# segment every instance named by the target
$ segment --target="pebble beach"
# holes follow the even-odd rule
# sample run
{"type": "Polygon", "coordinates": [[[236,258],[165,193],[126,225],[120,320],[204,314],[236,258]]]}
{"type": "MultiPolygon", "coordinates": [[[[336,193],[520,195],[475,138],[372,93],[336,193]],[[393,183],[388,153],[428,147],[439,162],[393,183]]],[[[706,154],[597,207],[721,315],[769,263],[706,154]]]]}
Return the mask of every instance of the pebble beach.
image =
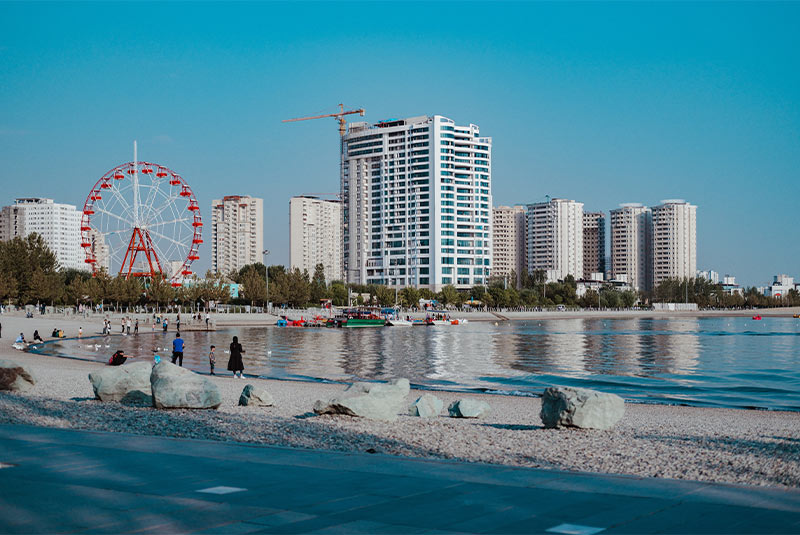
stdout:
{"type": "MultiPolygon", "coordinates": [[[[43,335],[49,334],[54,321],[3,316],[0,358],[13,360],[30,368],[38,383],[26,393],[0,392],[0,423],[119,432],[354,452],[363,452],[565,470],[796,488],[800,487],[800,413],[637,404],[626,403],[625,417],[610,431],[542,428],[539,398],[435,392],[446,404],[463,397],[477,397],[492,405],[489,415],[480,419],[453,419],[444,415],[431,419],[403,416],[390,423],[343,416],[316,416],[310,411],[316,400],[334,398],[347,387],[341,384],[232,378],[224,369],[226,358],[217,358],[221,374],[211,378],[220,389],[223,402],[217,411],[165,410],[95,400],[87,374],[104,366],[99,363],[35,355],[9,347],[22,328],[28,338],[36,327],[43,335]],[[267,389],[276,401],[273,407],[240,407],[237,402],[245,384],[256,383],[267,389]]],[[[68,337],[77,335],[78,321],[60,322],[68,337]]],[[[422,393],[411,391],[409,403],[422,393]]]]}

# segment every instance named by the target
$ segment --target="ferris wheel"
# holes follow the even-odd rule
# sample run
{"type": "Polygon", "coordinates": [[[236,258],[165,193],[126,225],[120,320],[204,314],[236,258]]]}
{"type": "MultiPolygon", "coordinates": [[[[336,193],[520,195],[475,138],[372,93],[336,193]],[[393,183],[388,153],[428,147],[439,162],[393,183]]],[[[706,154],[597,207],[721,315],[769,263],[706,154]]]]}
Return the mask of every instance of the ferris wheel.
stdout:
{"type": "Polygon", "coordinates": [[[138,160],[134,142],[134,160],[111,169],[95,183],[85,201],[81,224],[81,245],[85,254],[85,260],[95,274],[102,269],[127,277],[152,277],[160,273],[170,280],[172,286],[180,286],[183,279],[192,275],[191,264],[199,258],[198,249],[202,241],[202,222],[199,206],[191,187],[179,174],[162,165],[138,160]]]}

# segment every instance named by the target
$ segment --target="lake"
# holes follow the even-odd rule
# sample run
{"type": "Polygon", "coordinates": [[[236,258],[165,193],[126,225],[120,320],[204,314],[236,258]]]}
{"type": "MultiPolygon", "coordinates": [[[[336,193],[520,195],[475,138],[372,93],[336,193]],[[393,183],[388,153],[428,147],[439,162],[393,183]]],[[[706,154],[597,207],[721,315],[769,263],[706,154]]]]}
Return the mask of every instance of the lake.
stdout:
{"type": "MultiPolygon", "coordinates": [[[[800,411],[800,319],[768,317],[761,321],[741,317],[717,318],[633,319],[559,319],[501,322],[473,322],[460,326],[402,327],[350,329],[255,327],[232,328],[213,332],[183,332],[186,343],[184,366],[206,373],[208,346],[217,345],[217,373],[226,374],[227,351],[232,335],[238,335],[245,349],[245,373],[275,378],[349,381],[356,378],[380,380],[403,376],[419,386],[457,390],[478,390],[517,395],[537,394],[550,385],[587,387],[617,394],[631,401],[725,407],[800,411]]],[[[106,361],[116,348],[149,359],[154,348],[162,358],[170,357],[173,334],[143,332],[136,336],[95,337],[38,345],[37,352],[106,361]]]]}

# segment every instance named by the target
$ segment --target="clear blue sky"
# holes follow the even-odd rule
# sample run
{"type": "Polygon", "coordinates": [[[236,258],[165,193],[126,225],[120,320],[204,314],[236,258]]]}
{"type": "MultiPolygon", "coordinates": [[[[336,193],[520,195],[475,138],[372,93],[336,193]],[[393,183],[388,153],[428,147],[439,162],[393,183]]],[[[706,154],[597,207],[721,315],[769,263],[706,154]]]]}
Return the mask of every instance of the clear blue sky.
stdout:
{"type": "MultiPolygon", "coordinates": [[[[538,201],[549,195],[583,200],[586,209],[608,211],[624,201],[654,204],[665,198],[684,198],[698,205],[698,267],[735,274],[745,284],[764,284],[781,271],[800,277],[800,5],[796,3],[644,3],[448,3],[439,4],[385,3],[345,4],[329,2],[278,4],[128,4],[0,3],[0,203],[7,204],[16,196],[47,196],[80,206],[95,180],[113,166],[130,160],[132,139],[139,139],[140,158],[161,163],[181,173],[193,186],[207,217],[212,198],[227,194],[249,194],[265,198],[265,239],[274,263],[288,263],[288,199],[295,194],[338,191],[338,135],[334,119],[282,124],[281,119],[332,111],[339,102],[367,109],[366,120],[439,113],[462,123],[478,123],[482,134],[494,137],[493,190],[495,205],[538,201]]],[[[201,251],[200,272],[209,266],[207,243],[201,251]]]]}

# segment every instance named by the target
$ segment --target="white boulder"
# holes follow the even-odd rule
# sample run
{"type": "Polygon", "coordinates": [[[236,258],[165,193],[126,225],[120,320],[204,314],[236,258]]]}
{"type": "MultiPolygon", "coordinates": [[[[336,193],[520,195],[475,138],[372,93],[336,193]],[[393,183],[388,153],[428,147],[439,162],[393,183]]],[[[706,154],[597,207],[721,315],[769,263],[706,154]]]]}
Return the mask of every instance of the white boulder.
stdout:
{"type": "Polygon", "coordinates": [[[327,401],[318,400],[315,404],[313,409],[316,414],[340,414],[378,420],[389,421],[395,420],[400,412],[405,410],[407,396],[410,391],[409,380],[400,378],[393,380],[388,383],[370,383],[358,382],[351,385],[344,393],[342,397],[327,401]]]}
{"type": "Polygon", "coordinates": [[[0,390],[17,391],[27,391],[36,383],[35,379],[31,371],[25,367],[13,361],[0,359],[0,390]]]}
{"type": "Polygon", "coordinates": [[[272,396],[263,388],[255,386],[251,384],[247,384],[244,388],[240,396],[239,401],[239,406],[272,406],[274,403],[272,396]]]}
{"type": "Polygon", "coordinates": [[[470,398],[462,398],[450,404],[448,408],[449,417],[460,418],[479,418],[488,414],[490,410],[490,406],[487,402],[470,398]]]}
{"type": "Polygon", "coordinates": [[[119,366],[110,366],[88,374],[96,398],[105,401],[151,401],[152,393],[150,381],[152,366],[150,362],[145,361],[126,364],[119,366]]]}
{"type": "Polygon", "coordinates": [[[431,394],[425,393],[412,403],[409,409],[409,415],[427,418],[437,417],[441,412],[444,406],[444,402],[442,400],[431,394]]]}
{"type": "Polygon", "coordinates": [[[544,391],[540,416],[545,428],[572,427],[603,430],[611,428],[623,417],[625,409],[624,400],[617,395],[586,389],[563,387],[549,387],[544,391]]]}
{"type": "Polygon", "coordinates": [[[212,381],[189,370],[162,360],[153,367],[150,379],[153,398],[153,405],[158,408],[217,409],[221,403],[221,396],[218,388],[212,381]]]}

